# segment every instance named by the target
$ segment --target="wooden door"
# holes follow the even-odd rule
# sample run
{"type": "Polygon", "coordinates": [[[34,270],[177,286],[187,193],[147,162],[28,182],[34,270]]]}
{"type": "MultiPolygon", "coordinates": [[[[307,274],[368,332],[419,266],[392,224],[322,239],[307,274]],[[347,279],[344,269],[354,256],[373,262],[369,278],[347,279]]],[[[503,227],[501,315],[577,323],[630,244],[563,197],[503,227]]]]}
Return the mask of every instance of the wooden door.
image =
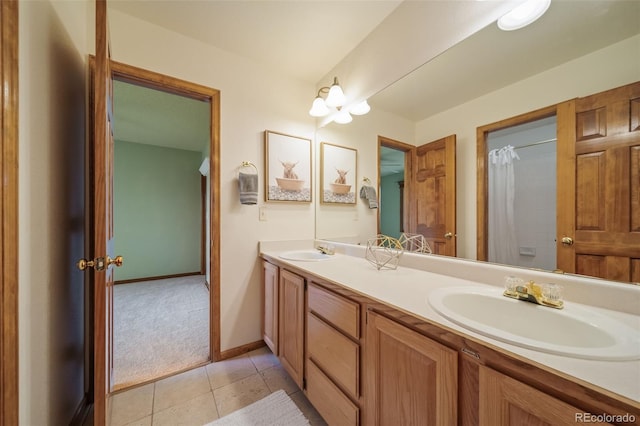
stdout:
{"type": "Polygon", "coordinates": [[[424,235],[432,249],[433,253],[456,257],[456,136],[452,135],[415,148],[413,154],[413,167],[411,173],[411,188],[408,192],[410,216],[409,232],[424,235]]]}
{"type": "Polygon", "coordinates": [[[457,352],[442,345],[396,322],[373,312],[368,312],[367,326],[366,355],[367,359],[365,368],[368,384],[366,391],[367,405],[367,423],[377,425],[457,425],[457,385],[458,381],[457,366],[457,352]]]}
{"type": "Polygon", "coordinates": [[[90,187],[90,214],[92,225],[91,259],[95,262],[90,278],[93,294],[93,371],[94,425],[107,425],[108,405],[108,396],[110,392],[113,366],[112,360],[113,282],[113,245],[113,138],[111,122],[112,118],[112,81],[107,20],[107,9],[106,0],[96,0],[96,51],[92,83],[93,135],[89,150],[89,158],[92,172],[90,187]]]}
{"type": "Polygon", "coordinates": [[[588,423],[601,425],[606,423],[586,421],[584,417],[590,414],[518,381],[484,366],[479,366],[479,426],[521,426],[574,425],[582,420],[588,423]]]}
{"type": "Polygon", "coordinates": [[[303,388],[304,364],[304,278],[297,275],[286,270],[280,270],[279,306],[280,310],[279,321],[279,357],[282,365],[297,385],[302,389],[303,388]]]}
{"type": "Polygon", "coordinates": [[[0,175],[2,182],[0,186],[0,425],[18,425],[19,386],[18,367],[18,240],[18,78],[18,13],[19,5],[17,1],[0,1],[0,83],[3,89],[0,93],[0,122],[2,126],[0,132],[0,175]]]}
{"type": "Polygon", "coordinates": [[[600,93],[563,104],[559,109],[559,124],[561,114],[567,117],[567,125],[558,128],[559,136],[575,141],[558,154],[558,268],[564,271],[624,282],[640,282],[640,81],[630,85],[600,93]]]}
{"type": "Polygon", "coordinates": [[[263,302],[262,331],[263,339],[266,344],[271,350],[273,354],[278,355],[278,325],[279,305],[278,300],[279,290],[278,292],[279,282],[278,275],[279,269],[277,266],[263,260],[263,302]]]}

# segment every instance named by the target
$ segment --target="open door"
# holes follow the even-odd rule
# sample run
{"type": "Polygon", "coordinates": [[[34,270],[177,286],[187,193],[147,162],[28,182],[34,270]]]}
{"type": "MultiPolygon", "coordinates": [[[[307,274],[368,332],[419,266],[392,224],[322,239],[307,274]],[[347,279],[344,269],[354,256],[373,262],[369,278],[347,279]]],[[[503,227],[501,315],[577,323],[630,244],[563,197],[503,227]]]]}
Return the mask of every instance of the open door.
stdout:
{"type": "Polygon", "coordinates": [[[111,127],[112,113],[112,81],[107,20],[107,9],[106,0],[96,0],[96,55],[91,65],[90,80],[90,119],[92,123],[88,152],[89,174],[88,209],[90,241],[88,245],[90,252],[89,260],[81,259],[77,266],[82,270],[89,269],[89,291],[92,295],[93,362],[93,389],[94,425],[108,425],[108,397],[111,385],[112,359],[113,285],[113,266],[121,266],[122,257],[113,257],[113,162],[113,135],[111,127]]]}
{"type": "Polygon", "coordinates": [[[412,188],[409,192],[409,207],[410,211],[409,232],[424,235],[432,249],[433,253],[456,257],[456,134],[441,139],[416,147],[413,154],[413,167],[411,173],[411,184],[412,188]]]}
{"type": "Polygon", "coordinates": [[[559,128],[559,139],[567,142],[559,145],[558,162],[558,224],[557,228],[558,268],[568,272],[625,282],[640,282],[640,81],[629,85],[570,101],[560,105],[558,110],[559,122],[568,123],[559,128]]]}

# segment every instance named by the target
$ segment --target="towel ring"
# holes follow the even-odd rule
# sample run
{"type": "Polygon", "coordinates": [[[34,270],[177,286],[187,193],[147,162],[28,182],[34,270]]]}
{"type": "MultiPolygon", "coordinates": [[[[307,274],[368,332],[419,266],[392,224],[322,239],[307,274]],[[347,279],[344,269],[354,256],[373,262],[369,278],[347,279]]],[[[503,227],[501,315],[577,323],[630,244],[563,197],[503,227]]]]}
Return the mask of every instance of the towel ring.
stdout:
{"type": "Polygon", "coordinates": [[[257,175],[259,173],[258,169],[256,165],[249,161],[243,161],[241,164],[241,168],[248,167],[253,167],[253,168],[256,172],[257,175]]]}
{"type": "Polygon", "coordinates": [[[371,182],[369,178],[365,177],[363,177],[363,181],[366,183],[372,184],[371,183],[371,182]]]}

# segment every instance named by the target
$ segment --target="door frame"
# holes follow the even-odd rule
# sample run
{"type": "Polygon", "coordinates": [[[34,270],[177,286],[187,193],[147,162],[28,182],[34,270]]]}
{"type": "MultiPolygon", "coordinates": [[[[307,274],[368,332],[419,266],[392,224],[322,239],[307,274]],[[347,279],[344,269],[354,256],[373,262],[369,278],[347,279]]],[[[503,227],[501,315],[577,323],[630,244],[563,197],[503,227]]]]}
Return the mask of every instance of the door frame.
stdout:
{"type": "MultiPolygon", "coordinates": [[[[488,173],[487,142],[489,133],[511,127],[535,121],[553,116],[558,114],[558,105],[553,105],[512,117],[493,123],[478,127],[476,132],[477,144],[477,216],[477,260],[482,261],[487,261],[488,257],[488,173]]],[[[561,130],[559,122],[557,133],[561,130]]]]}
{"type": "Polygon", "coordinates": [[[220,216],[220,91],[212,88],[122,63],[111,61],[111,67],[113,79],[149,88],[209,102],[210,106],[210,153],[209,157],[210,165],[210,201],[209,205],[210,213],[210,245],[211,251],[210,260],[210,293],[210,361],[217,361],[221,360],[220,342],[220,216]]]}
{"type": "MultiPolygon", "coordinates": [[[[413,157],[412,153],[415,148],[415,146],[386,137],[378,135],[377,170],[377,174],[378,178],[377,187],[378,194],[381,195],[381,151],[382,147],[393,149],[404,152],[404,192],[409,194],[412,189],[411,184],[411,179],[407,179],[407,176],[411,176],[413,164],[413,157]]],[[[403,197],[402,214],[403,229],[406,231],[409,220],[409,197],[403,197]]],[[[380,203],[377,216],[377,233],[380,234],[380,229],[382,205],[380,203]]]]}
{"type": "Polygon", "coordinates": [[[18,153],[19,142],[18,97],[18,2],[13,0],[0,2],[0,55],[1,59],[0,83],[4,89],[0,94],[0,121],[2,125],[0,140],[0,177],[4,183],[0,187],[0,272],[0,304],[2,311],[0,322],[0,425],[9,425],[18,424],[19,410],[18,333],[18,153]]]}

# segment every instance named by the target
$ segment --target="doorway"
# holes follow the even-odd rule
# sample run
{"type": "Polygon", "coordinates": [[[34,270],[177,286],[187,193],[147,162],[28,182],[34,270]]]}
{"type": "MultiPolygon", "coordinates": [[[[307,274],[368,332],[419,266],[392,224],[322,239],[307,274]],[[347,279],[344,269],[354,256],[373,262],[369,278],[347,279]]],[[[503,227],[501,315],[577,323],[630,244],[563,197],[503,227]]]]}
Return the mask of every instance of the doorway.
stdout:
{"type": "Polygon", "coordinates": [[[192,99],[188,97],[114,79],[113,88],[114,116],[114,210],[115,252],[130,253],[125,263],[114,272],[114,390],[124,388],[209,362],[209,317],[208,286],[203,259],[209,237],[201,223],[210,209],[201,195],[209,177],[203,175],[209,151],[209,102],[192,99]]]}
{"type": "MultiPolygon", "coordinates": [[[[127,260],[116,274],[114,317],[114,375],[113,390],[155,380],[219,359],[219,204],[218,200],[219,176],[218,164],[219,140],[219,91],[122,64],[112,62],[114,85],[114,133],[115,139],[114,226],[116,233],[115,244],[127,260]],[[132,380],[130,376],[118,378],[118,290],[125,289],[155,297],[167,303],[171,310],[161,308],[159,302],[128,307],[128,317],[120,327],[125,330],[135,321],[141,322],[143,316],[158,315],[147,322],[172,326],[163,339],[154,339],[153,346],[163,340],[168,350],[158,369],[142,364],[147,374],[132,380]],[[154,121],[149,107],[138,107],[119,117],[119,96],[133,96],[150,105],[163,106],[170,113],[150,127],[157,129],[149,134],[140,131],[154,121]],[[175,118],[185,114],[195,119],[185,124],[175,118]],[[197,338],[186,336],[193,328],[200,328],[197,338]],[[183,348],[190,357],[179,355],[183,348]],[[198,319],[197,327],[192,321],[198,319]]],[[[142,353],[160,353],[157,347],[142,348],[142,353]]]]}
{"type": "Polygon", "coordinates": [[[411,166],[411,151],[414,146],[391,139],[378,136],[378,174],[379,178],[378,193],[379,198],[378,219],[378,234],[382,234],[396,238],[400,238],[401,233],[406,232],[408,221],[408,200],[405,196],[411,185],[406,178],[411,166]]]}
{"type": "Polygon", "coordinates": [[[488,178],[488,261],[516,266],[552,270],[556,268],[556,180],[557,124],[556,115],[547,117],[489,132],[487,136],[488,178]]]}

